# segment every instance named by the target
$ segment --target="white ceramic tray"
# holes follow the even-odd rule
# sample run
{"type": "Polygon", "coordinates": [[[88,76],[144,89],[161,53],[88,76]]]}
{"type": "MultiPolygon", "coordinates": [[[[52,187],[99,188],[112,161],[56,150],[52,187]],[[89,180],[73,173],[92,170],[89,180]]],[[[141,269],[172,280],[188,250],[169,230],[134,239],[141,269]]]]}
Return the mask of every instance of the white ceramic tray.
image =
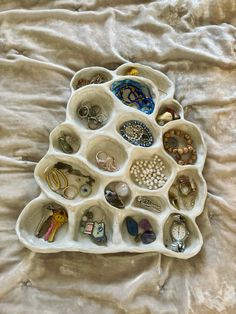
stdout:
{"type": "Polygon", "coordinates": [[[63,251],[78,251],[90,253],[143,252],[155,251],[169,256],[186,259],[196,255],[200,250],[203,243],[202,236],[194,219],[203,211],[207,190],[206,183],[202,176],[202,171],[206,156],[206,147],[200,131],[198,127],[184,119],[182,106],[173,97],[175,89],[173,84],[164,74],[149,67],[138,64],[123,64],[114,71],[99,67],[93,67],[82,69],[75,74],[71,82],[72,93],[67,106],[66,120],[51,132],[49,150],[35,168],[35,178],[41,189],[41,194],[24,208],[17,221],[16,232],[21,242],[27,247],[33,251],[45,253],[63,251]],[[92,194],[86,198],[66,199],[50,189],[45,179],[45,170],[60,161],[64,162],[85,171],[95,179],[92,194]],[[130,79],[147,85],[152,92],[155,103],[155,107],[153,113],[149,115],[139,110],[124,105],[111,91],[111,85],[115,80],[130,79]],[[135,184],[129,169],[136,159],[148,159],[156,154],[160,156],[166,166],[167,181],[163,187],[153,190],[145,189],[135,184]],[[185,131],[191,135],[197,151],[197,159],[195,164],[182,166],[177,164],[175,160],[165,151],[163,144],[163,134],[171,129],[177,129],[185,131]],[[68,222],[61,227],[57,233],[54,242],[49,242],[35,236],[35,230],[45,211],[44,206],[53,202],[62,205],[68,214],[68,222]],[[178,210],[171,204],[168,193],[176,178],[181,174],[189,175],[193,177],[197,186],[197,194],[195,204],[192,209],[178,210]],[[99,206],[106,228],[107,242],[101,246],[79,232],[81,218],[86,210],[93,206],[99,206]],[[151,147],[142,147],[133,145],[124,139],[119,132],[120,126],[126,121],[135,119],[141,121],[147,125],[153,134],[154,142],[151,147]],[[102,105],[109,117],[107,123],[102,127],[96,130],[89,130],[76,114],[79,104],[87,101],[102,105]],[[167,247],[170,240],[170,225],[174,213],[179,213],[185,218],[190,235],[186,241],[186,249],[182,252],[176,252],[167,247]],[[156,240],[149,244],[134,241],[127,231],[125,220],[129,215],[138,221],[142,218],[148,218],[156,235],[156,240]],[[124,209],[118,209],[107,202],[103,191],[109,183],[115,181],[126,182],[130,188],[131,194],[124,209]],[[58,138],[60,131],[70,131],[79,141],[79,150],[71,155],[63,153],[58,145],[58,138]],[[95,155],[99,150],[105,150],[117,159],[119,170],[115,172],[109,172],[99,169],[96,164],[95,155]],[[158,125],[155,118],[167,106],[171,106],[179,113],[180,119],[171,121],[162,126],[158,125]],[[148,197],[161,205],[160,213],[137,207],[136,199],[139,195],[148,197]],[[92,84],[76,89],[77,84],[79,79],[90,78],[97,73],[104,73],[109,81],[102,84],[92,84]],[[130,68],[138,69],[138,75],[126,75],[130,68]]]}

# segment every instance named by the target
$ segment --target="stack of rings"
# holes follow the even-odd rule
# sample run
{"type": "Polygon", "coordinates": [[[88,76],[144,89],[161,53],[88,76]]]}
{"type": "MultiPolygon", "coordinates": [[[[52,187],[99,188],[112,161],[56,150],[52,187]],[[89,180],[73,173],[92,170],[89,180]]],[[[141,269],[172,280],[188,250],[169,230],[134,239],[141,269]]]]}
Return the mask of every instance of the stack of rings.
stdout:
{"type": "Polygon", "coordinates": [[[46,180],[48,185],[52,191],[57,192],[62,191],[63,196],[68,199],[74,199],[78,194],[78,190],[75,185],[70,185],[68,184],[68,180],[66,176],[61,170],[54,168],[52,168],[46,172],[46,180]]]}
{"type": "Polygon", "coordinates": [[[64,153],[71,154],[75,152],[79,149],[79,143],[77,139],[73,136],[69,134],[63,133],[65,132],[60,132],[60,134],[58,138],[58,142],[59,146],[64,153]]]}
{"type": "Polygon", "coordinates": [[[118,170],[117,162],[116,161],[113,156],[108,155],[106,152],[100,151],[96,154],[96,161],[99,168],[110,172],[113,172],[118,170]]]}
{"type": "Polygon", "coordinates": [[[191,136],[187,133],[181,130],[172,129],[164,134],[164,137],[163,142],[165,150],[172,156],[179,165],[183,165],[192,164],[196,161],[197,157],[197,154],[195,149],[194,148],[193,149],[191,136]],[[185,145],[181,146],[180,143],[184,141],[185,145]]]}
{"type": "Polygon", "coordinates": [[[108,118],[102,111],[101,107],[97,105],[94,105],[86,104],[81,106],[80,106],[77,111],[78,116],[82,119],[86,119],[87,120],[87,124],[90,130],[95,130],[102,127],[106,122],[108,118]]]}

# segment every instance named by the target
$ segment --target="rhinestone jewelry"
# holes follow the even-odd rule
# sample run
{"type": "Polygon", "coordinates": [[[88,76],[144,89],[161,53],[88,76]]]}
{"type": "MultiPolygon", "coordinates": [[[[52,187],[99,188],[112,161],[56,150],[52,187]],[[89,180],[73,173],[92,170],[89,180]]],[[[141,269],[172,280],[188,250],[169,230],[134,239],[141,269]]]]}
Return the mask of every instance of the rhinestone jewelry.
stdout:
{"type": "Polygon", "coordinates": [[[114,82],[111,87],[111,90],[115,95],[118,98],[126,105],[130,107],[133,107],[147,114],[151,114],[153,112],[155,105],[152,97],[151,92],[148,86],[144,84],[140,84],[139,82],[133,80],[125,79],[126,80],[118,81],[114,82]]]}
{"type": "Polygon", "coordinates": [[[120,133],[125,140],[126,140],[132,144],[138,146],[146,147],[150,147],[153,143],[153,137],[151,132],[147,126],[142,122],[138,120],[129,120],[122,124],[120,128],[120,133]]]}
{"type": "Polygon", "coordinates": [[[134,181],[138,186],[151,190],[155,190],[160,188],[163,187],[167,180],[166,173],[165,175],[164,169],[165,171],[165,166],[162,160],[158,155],[154,155],[154,157],[150,160],[136,160],[132,165],[130,169],[130,173],[134,181]]]}

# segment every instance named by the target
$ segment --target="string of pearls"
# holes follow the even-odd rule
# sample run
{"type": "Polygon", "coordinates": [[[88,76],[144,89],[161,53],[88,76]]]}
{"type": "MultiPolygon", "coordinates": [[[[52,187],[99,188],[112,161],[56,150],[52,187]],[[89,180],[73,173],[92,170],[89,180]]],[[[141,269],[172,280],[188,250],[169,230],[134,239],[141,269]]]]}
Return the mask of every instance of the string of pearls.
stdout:
{"type": "Polygon", "coordinates": [[[167,179],[167,178],[164,171],[165,170],[165,166],[162,160],[158,155],[154,155],[154,157],[150,160],[136,160],[132,165],[130,169],[130,173],[134,180],[136,184],[140,186],[141,187],[146,188],[150,190],[155,190],[161,188],[166,183],[167,179]]]}

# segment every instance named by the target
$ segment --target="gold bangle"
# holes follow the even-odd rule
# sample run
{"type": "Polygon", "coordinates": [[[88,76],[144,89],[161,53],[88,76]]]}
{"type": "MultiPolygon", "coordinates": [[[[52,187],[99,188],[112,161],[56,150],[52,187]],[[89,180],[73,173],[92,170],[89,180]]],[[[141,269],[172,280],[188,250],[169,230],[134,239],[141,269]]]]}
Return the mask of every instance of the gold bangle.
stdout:
{"type": "Polygon", "coordinates": [[[48,185],[51,190],[56,191],[60,188],[60,182],[58,177],[56,175],[54,179],[54,173],[53,169],[49,169],[51,170],[47,171],[46,176],[46,180],[48,185]]]}
{"type": "Polygon", "coordinates": [[[47,183],[51,190],[56,191],[60,190],[58,189],[66,188],[68,185],[68,180],[64,173],[61,171],[55,168],[53,168],[48,171],[47,171],[46,175],[46,179],[47,183]],[[62,184],[62,180],[63,182],[65,184],[62,184]],[[60,179],[61,177],[61,181],[60,179]]]}
{"type": "Polygon", "coordinates": [[[58,176],[60,175],[62,179],[61,181],[60,179],[60,184],[61,182],[60,187],[62,189],[68,187],[68,180],[65,174],[61,171],[57,169],[56,169],[58,176]],[[62,185],[62,181],[64,181],[64,185],[62,185]]]}

